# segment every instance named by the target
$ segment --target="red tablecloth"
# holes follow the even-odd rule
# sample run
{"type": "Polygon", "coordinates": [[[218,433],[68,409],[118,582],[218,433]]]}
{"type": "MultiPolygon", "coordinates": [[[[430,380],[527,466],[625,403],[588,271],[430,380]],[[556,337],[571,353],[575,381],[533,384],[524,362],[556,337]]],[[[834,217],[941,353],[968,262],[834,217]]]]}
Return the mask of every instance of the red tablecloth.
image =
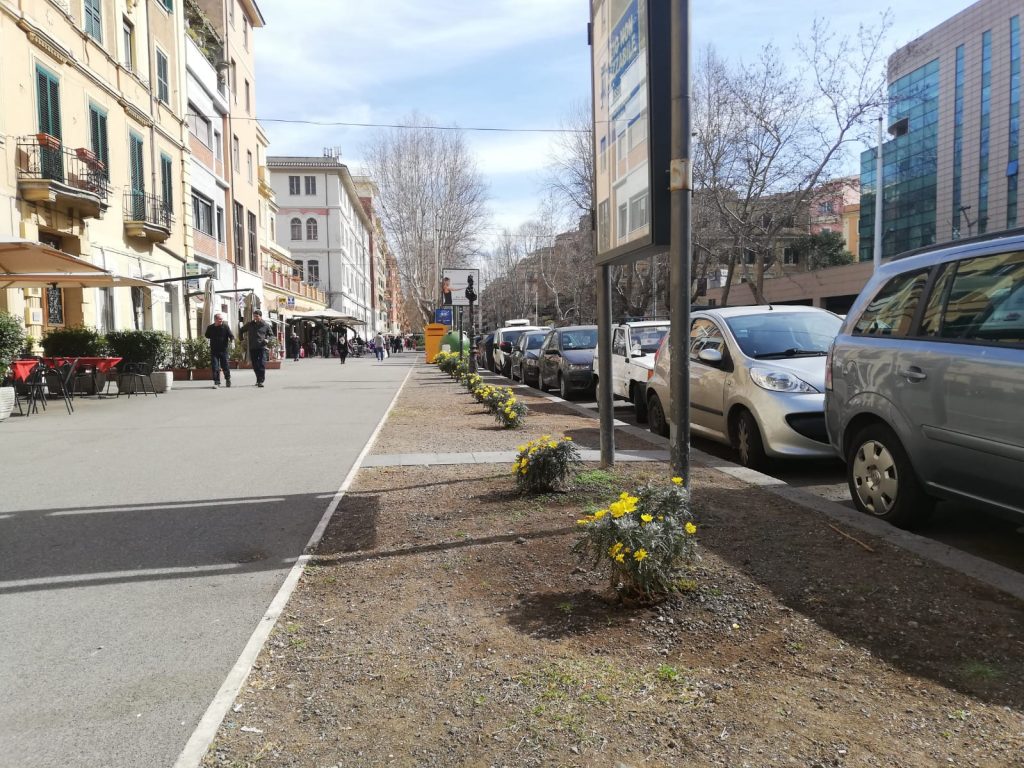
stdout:
{"type": "MultiPolygon", "coordinates": [[[[103,373],[107,373],[123,359],[119,357],[78,357],[76,367],[79,368],[86,366],[95,366],[96,370],[103,373]]],[[[55,357],[43,359],[49,365],[56,366],[75,361],[75,357],[55,357]]]]}
{"type": "Polygon", "coordinates": [[[12,374],[16,382],[25,382],[32,371],[40,361],[33,359],[24,359],[22,360],[14,360],[11,364],[12,374]]]}

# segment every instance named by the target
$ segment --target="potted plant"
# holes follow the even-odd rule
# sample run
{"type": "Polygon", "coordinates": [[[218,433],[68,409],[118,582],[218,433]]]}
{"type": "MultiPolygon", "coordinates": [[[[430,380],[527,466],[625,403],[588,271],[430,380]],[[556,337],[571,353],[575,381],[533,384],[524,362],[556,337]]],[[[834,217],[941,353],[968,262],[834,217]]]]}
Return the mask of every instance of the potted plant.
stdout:
{"type": "MultiPolygon", "coordinates": [[[[73,358],[88,357],[104,357],[109,355],[105,337],[95,328],[79,325],[50,329],[43,337],[41,341],[45,356],[73,358]]],[[[78,382],[87,394],[93,394],[93,377],[78,382]]],[[[97,386],[101,391],[105,384],[105,374],[100,373],[95,380],[97,386]]],[[[55,382],[50,382],[50,387],[54,386],[55,382]]]]}
{"type": "Polygon", "coordinates": [[[184,358],[191,371],[192,381],[212,381],[212,361],[208,341],[204,338],[195,338],[183,341],[184,351],[184,358]]]}
{"type": "Polygon", "coordinates": [[[44,132],[36,133],[37,140],[41,147],[43,147],[54,150],[61,148],[61,140],[50,134],[44,132]]]}
{"type": "Polygon", "coordinates": [[[109,332],[105,338],[112,354],[122,358],[119,369],[128,364],[144,364],[149,367],[154,390],[158,393],[167,392],[172,386],[173,375],[169,368],[171,349],[171,337],[164,332],[152,330],[127,330],[109,332]]]}
{"type": "Polygon", "coordinates": [[[185,340],[175,338],[171,340],[170,365],[173,381],[189,381],[191,378],[191,369],[186,358],[185,340]]]}
{"type": "Polygon", "coordinates": [[[0,311],[0,421],[5,420],[11,414],[15,401],[15,390],[13,386],[3,385],[11,362],[21,353],[25,344],[26,333],[20,321],[13,315],[6,312],[0,311]]]}

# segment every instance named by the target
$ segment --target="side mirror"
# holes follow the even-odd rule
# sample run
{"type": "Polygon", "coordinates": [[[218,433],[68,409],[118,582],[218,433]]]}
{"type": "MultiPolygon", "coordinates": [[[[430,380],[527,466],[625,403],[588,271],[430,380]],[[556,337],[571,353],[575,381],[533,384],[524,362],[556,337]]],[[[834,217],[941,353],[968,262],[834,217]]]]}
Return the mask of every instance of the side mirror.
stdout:
{"type": "Polygon", "coordinates": [[[641,350],[634,350],[631,354],[632,359],[633,358],[639,358],[644,356],[644,352],[641,350]]]}
{"type": "Polygon", "coordinates": [[[723,358],[721,351],[713,348],[704,348],[699,351],[697,359],[712,366],[721,365],[723,358]]]}
{"type": "Polygon", "coordinates": [[[511,342],[500,342],[500,348],[502,351],[509,352],[512,346],[511,342]]]}

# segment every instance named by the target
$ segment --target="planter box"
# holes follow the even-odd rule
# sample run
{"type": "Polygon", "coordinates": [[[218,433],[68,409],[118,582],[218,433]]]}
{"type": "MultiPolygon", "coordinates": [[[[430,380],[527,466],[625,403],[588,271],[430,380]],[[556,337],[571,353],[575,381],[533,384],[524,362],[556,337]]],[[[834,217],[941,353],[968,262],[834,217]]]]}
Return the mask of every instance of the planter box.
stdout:
{"type": "Polygon", "coordinates": [[[273,361],[268,361],[264,367],[268,370],[277,370],[281,368],[281,360],[275,360],[273,361]]]}
{"type": "Polygon", "coordinates": [[[172,390],[173,386],[173,372],[169,371],[155,371],[151,376],[154,387],[154,391],[159,394],[162,394],[172,390]]]}
{"type": "Polygon", "coordinates": [[[10,415],[13,409],[15,402],[15,388],[10,386],[0,387],[0,421],[6,420],[10,415]]]}
{"type": "Polygon", "coordinates": [[[191,369],[187,368],[174,368],[172,371],[174,381],[189,381],[191,378],[191,369]]]}
{"type": "Polygon", "coordinates": [[[212,381],[212,368],[196,368],[191,370],[191,377],[193,381],[212,381]]]}

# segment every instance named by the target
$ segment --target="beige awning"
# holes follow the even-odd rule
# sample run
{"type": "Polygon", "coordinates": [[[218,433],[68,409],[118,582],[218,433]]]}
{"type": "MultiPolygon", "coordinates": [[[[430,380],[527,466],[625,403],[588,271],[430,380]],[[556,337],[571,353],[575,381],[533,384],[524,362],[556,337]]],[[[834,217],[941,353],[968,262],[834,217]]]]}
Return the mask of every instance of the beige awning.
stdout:
{"type": "Polygon", "coordinates": [[[0,238],[0,274],[6,275],[17,274],[64,273],[87,273],[91,272],[107,274],[106,270],[80,258],[63,252],[45,244],[18,238],[0,238]]]}
{"type": "Polygon", "coordinates": [[[162,286],[143,279],[118,276],[106,271],[90,272],[28,273],[7,273],[0,270],[0,289],[15,288],[28,288],[54,286],[65,288],[118,287],[140,287],[157,288],[162,286]]]}

